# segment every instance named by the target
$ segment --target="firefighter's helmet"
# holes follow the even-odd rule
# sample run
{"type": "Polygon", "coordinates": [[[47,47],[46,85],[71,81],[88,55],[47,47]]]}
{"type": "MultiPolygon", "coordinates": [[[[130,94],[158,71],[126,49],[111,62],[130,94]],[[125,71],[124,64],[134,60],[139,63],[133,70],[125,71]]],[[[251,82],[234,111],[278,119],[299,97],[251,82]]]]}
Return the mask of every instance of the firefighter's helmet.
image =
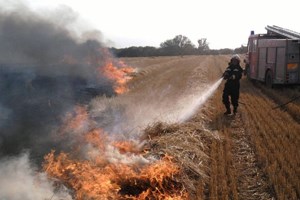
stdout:
{"type": "Polygon", "coordinates": [[[240,58],[238,54],[236,54],[231,57],[231,61],[236,60],[240,63],[240,58]]]}

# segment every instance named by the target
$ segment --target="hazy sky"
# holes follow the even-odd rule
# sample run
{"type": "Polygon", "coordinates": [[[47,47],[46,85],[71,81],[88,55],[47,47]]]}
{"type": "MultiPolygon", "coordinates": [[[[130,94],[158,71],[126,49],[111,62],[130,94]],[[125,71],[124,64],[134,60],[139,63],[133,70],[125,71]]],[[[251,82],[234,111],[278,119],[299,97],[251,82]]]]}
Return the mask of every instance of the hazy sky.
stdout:
{"type": "Polygon", "coordinates": [[[105,39],[111,41],[110,46],[114,46],[118,48],[132,46],[152,46],[159,47],[160,43],[168,39],[171,39],[180,34],[188,37],[196,46],[198,38],[206,38],[211,49],[230,48],[235,48],[247,44],[247,39],[252,29],[257,33],[266,33],[265,26],[270,25],[276,25],[296,31],[300,33],[299,12],[299,0],[272,1],[266,0],[253,0],[249,1],[237,0],[141,0],[25,0],[26,4],[36,9],[47,8],[54,9],[61,5],[66,5],[79,15],[82,20],[91,27],[101,31],[105,39]]]}

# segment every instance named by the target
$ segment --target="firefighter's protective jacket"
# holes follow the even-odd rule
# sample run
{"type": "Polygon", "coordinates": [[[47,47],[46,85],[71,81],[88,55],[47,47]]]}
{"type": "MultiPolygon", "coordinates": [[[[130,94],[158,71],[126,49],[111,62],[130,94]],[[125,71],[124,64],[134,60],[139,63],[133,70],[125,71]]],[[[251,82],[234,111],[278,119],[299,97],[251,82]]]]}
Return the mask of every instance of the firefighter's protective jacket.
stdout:
{"type": "Polygon", "coordinates": [[[229,108],[230,110],[230,105],[229,96],[231,96],[231,102],[235,109],[238,107],[239,92],[240,84],[239,80],[241,79],[243,72],[243,71],[242,67],[238,64],[239,65],[234,65],[230,63],[228,67],[226,69],[223,75],[223,78],[228,81],[226,81],[225,86],[223,91],[222,100],[228,111],[229,108]]]}
{"type": "Polygon", "coordinates": [[[228,81],[226,82],[228,83],[232,82],[233,83],[238,83],[242,76],[243,72],[243,70],[241,66],[240,65],[236,65],[230,64],[229,65],[226,69],[223,75],[223,78],[228,81]]]}

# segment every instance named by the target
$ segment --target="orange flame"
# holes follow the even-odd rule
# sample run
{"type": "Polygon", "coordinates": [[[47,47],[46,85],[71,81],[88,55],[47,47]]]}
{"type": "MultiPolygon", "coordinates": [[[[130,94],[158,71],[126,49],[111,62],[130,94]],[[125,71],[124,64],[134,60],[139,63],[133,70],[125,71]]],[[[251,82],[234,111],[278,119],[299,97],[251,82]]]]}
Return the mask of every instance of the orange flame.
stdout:
{"type": "Polygon", "coordinates": [[[180,175],[180,168],[175,164],[170,156],[166,155],[159,159],[155,159],[150,157],[147,159],[143,149],[137,144],[131,141],[116,141],[111,138],[107,132],[100,128],[95,128],[94,122],[90,119],[86,108],[81,106],[77,106],[74,111],[68,114],[64,122],[63,135],[72,134],[73,145],[75,146],[71,153],[66,153],[62,152],[55,155],[54,149],[44,157],[43,169],[48,175],[71,189],[76,200],[91,199],[130,199],[135,200],[158,199],[183,200],[188,199],[188,195],[183,185],[176,181],[176,177],[180,175]]]}
{"type": "Polygon", "coordinates": [[[137,154],[141,153],[140,149],[132,142],[128,141],[115,141],[117,142],[113,142],[112,145],[117,148],[120,152],[121,153],[125,154],[126,153],[132,153],[137,154]]]}
{"type": "Polygon", "coordinates": [[[86,133],[85,138],[86,142],[92,144],[96,149],[104,151],[105,149],[105,143],[107,143],[107,138],[103,130],[101,129],[94,129],[86,133]]]}
{"type": "Polygon", "coordinates": [[[84,123],[88,121],[88,114],[85,108],[81,106],[76,106],[74,110],[74,113],[67,113],[67,114],[64,120],[64,125],[63,130],[66,131],[72,131],[82,129],[84,125],[84,123]]]}
{"type": "Polygon", "coordinates": [[[75,191],[75,197],[77,200],[86,199],[163,199],[187,199],[187,193],[181,193],[182,187],[180,184],[176,185],[172,180],[174,175],[178,174],[179,168],[169,159],[171,158],[167,156],[149,165],[144,166],[138,170],[133,166],[121,164],[111,164],[101,165],[85,160],[83,161],[72,159],[70,155],[65,153],[61,153],[55,157],[53,150],[52,152],[45,156],[44,170],[51,176],[60,180],[75,191]]]}
{"type": "Polygon", "coordinates": [[[117,94],[122,94],[128,91],[128,89],[126,85],[128,81],[132,79],[129,75],[134,72],[134,69],[130,67],[127,67],[123,62],[119,62],[120,68],[118,68],[115,66],[114,66],[112,62],[107,62],[107,64],[102,68],[103,70],[104,75],[111,80],[115,82],[114,89],[117,94]]]}

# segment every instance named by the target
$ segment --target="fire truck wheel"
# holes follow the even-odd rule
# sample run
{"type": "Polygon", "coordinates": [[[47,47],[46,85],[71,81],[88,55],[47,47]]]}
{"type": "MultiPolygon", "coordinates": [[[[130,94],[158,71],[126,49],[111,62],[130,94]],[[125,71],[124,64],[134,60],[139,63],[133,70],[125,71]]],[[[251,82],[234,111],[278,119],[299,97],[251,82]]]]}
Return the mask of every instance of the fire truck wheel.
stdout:
{"type": "Polygon", "coordinates": [[[268,70],[266,76],[266,80],[265,78],[266,85],[268,88],[272,88],[273,86],[273,78],[271,70],[268,70]]]}

